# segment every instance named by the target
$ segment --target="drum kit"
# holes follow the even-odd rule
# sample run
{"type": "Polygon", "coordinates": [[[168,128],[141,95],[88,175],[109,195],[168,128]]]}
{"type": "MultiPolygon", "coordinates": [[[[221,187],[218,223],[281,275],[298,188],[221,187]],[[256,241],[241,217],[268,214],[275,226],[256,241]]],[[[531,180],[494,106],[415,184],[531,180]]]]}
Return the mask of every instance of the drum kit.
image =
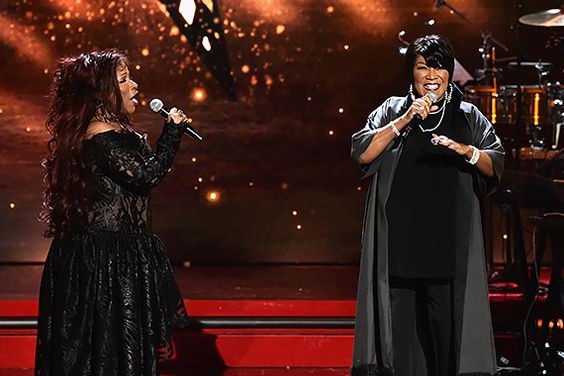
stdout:
{"type": "MultiPolygon", "coordinates": [[[[564,140],[564,84],[557,80],[557,76],[562,73],[562,61],[547,62],[535,61],[520,61],[515,57],[496,59],[496,45],[507,51],[506,47],[495,40],[491,41],[486,33],[481,50],[483,63],[483,68],[478,71],[477,85],[465,86],[465,99],[476,105],[494,126],[502,128],[501,133],[512,147],[525,146],[518,144],[528,141],[530,148],[546,150],[563,148],[564,140]],[[518,74],[517,77],[531,77],[530,81],[516,80],[517,82],[504,83],[502,73],[511,73],[511,71],[528,72],[524,74],[518,74]]],[[[555,28],[564,27],[564,6],[560,9],[552,9],[524,15],[518,19],[521,24],[542,28],[555,28]]],[[[564,38],[553,36],[545,43],[547,48],[563,50],[564,46],[564,38]]]]}

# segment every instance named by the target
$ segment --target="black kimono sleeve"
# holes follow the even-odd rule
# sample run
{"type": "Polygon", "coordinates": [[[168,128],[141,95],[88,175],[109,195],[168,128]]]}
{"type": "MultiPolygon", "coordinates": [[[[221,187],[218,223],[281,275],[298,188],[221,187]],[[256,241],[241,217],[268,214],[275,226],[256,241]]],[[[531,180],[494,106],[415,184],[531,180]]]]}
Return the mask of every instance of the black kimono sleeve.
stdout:
{"type": "Polygon", "coordinates": [[[500,182],[504,166],[505,151],[498,136],[495,133],[495,129],[489,120],[472,104],[468,119],[472,130],[472,135],[473,145],[482,151],[486,152],[492,161],[494,176],[490,177],[479,174],[479,183],[481,194],[488,195],[495,191],[500,182]]]}
{"type": "Polygon", "coordinates": [[[132,143],[128,136],[117,132],[111,131],[98,134],[92,138],[96,148],[111,176],[119,182],[140,189],[145,189],[157,186],[162,180],[170,168],[179,146],[182,135],[185,129],[185,125],[178,125],[171,123],[165,123],[163,131],[156,145],[156,151],[148,154],[141,151],[138,145],[132,143]]]}
{"type": "MultiPolygon", "coordinates": [[[[370,144],[374,136],[379,132],[381,128],[387,125],[391,121],[389,111],[389,105],[391,98],[389,98],[368,116],[366,124],[361,130],[352,135],[351,152],[351,157],[356,161],[358,161],[359,157],[364,153],[370,144]]],[[[359,164],[362,179],[374,174],[378,170],[384,151],[378,157],[368,164],[359,164]]],[[[393,143],[391,143],[387,150],[390,148],[393,143]]]]}

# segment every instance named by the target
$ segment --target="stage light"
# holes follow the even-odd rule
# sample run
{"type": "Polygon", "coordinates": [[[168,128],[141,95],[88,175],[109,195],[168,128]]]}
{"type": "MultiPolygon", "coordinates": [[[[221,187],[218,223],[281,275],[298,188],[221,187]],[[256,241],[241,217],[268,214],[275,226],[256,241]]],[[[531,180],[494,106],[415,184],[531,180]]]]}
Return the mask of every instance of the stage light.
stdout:
{"type": "Polygon", "coordinates": [[[311,102],[312,101],[312,97],[310,96],[308,96],[307,99],[308,102],[311,102]]]}
{"type": "Polygon", "coordinates": [[[199,183],[202,183],[204,179],[201,177],[199,177],[198,180],[199,183]]]}
{"type": "Polygon", "coordinates": [[[406,35],[406,31],[405,30],[401,30],[398,34],[399,37],[404,37],[406,35]]]}
{"type": "Polygon", "coordinates": [[[25,128],[25,131],[29,133],[30,131],[31,133],[31,126],[30,128],[29,126],[25,128]]]}
{"type": "Polygon", "coordinates": [[[289,184],[287,182],[283,182],[280,187],[283,190],[287,190],[289,188],[289,184]]]}
{"type": "Polygon", "coordinates": [[[196,157],[192,157],[191,161],[194,163],[198,162],[197,161],[197,158],[196,157]]]}
{"type": "Polygon", "coordinates": [[[333,13],[335,9],[333,6],[328,6],[326,9],[328,13],[333,13]]]}
{"type": "Polygon", "coordinates": [[[272,79],[269,75],[265,75],[265,83],[267,87],[269,87],[273,84],[273,80],[272,79]]]}
{"type": "Polygon", "coordinates": [[[208,36],[204,36],[202,40],[202,45],[207,52],[211,51],[212,47],[209,39],[208,36]]]}
{"type": "Polygon", "coordinates": [[[282,34],[285,30],[285,26],[283,25],[277,25],[276,28],[276,34],[282,34]]]}
{"type": "Polygon", "coordinates": [[[397,52],[401,55],[405,55],[407,51],[407,47],[403,46],[399,46],[397,49],[397,52]]]}
{"type": "Polygon", "coordinates": [[[428,26],[432,26],[435,25],[436,21],[434,19],[431,18],[429,19],[424,23],[428,26]]]}
{"type": "Polygon", "coordinates": [[[176,36],[180,34],[180,31],[178,27],[176,26],[172,26],[174,27],[171,27],[169,34],[171,36],[176,36]]]}
{"type": "Polygon", "coordinates": [[[202,3],[211,11],[209,12],[213,12],[214,8],[214,5],[212,0],[202,0],[202,3]]]}
{"type": "Polygon", "coordinates": [[[534,97],[534,104],[533,123],[534,125],[538,125],[539,123],[539,108],[540,96],[537,92],[534,97]]]}
{"type": "Polygon", "coordinates": [[[211,203],[216,203],[220,201],[221,195],[218,191],[209,191],[206,195],[206,199],[211,203]]]}
{"type": "Polygon", "coordinates": [[[536,324],[538,328],[542,328],[543,324],[543,320],[541,319],[537,319],[536,324]]]}
{"type": "Polygon", "coordinates": [[[141,54],[145,57],[149,56],[149,52],[150,53],[148,48],[143,48],[141,52],[141,54]]]}
{"type": "Polygon", "coordinates": [[[192,25],[194,18],[196,10],[196,5],[195,1],[191,0],[181,0],[180,2],[179,9],[178,7],[179,12],[188,24],[188,25],[192,25]]]}
{"type": "Polygon", "coordinates": [[[299,223],[296,227],[297,230],[301,230],[302,228],[302,227],[299,223]]]}
{"type": "Polygon", "coordinates": [[[248,183],[249,187],[253,187],[254,186],[254,182],[251,181],[248,183]]]}
{"type": "Polygon", "coordinates": [[[361,191],[362,189],[362,187],[361,186],[357,186],[356,190],[357,188],[357,191],[361,191]]]}
{"type": "Polygon", "coordinates": [[[502,238],[505,240],[509,239],[508,238],[508,235],[507,234],[503,234],[502,238]]]}
{"type": "Polygon", "coordinates": [[[246,74],[247,73],[250,71],[250,67],[248,65],[244,65],[241,67],[241,71],[246,74]]]}
{"type": "Polygon", "coordinates": [[[347,44],[345,44],[343,48],[346,50],[350,49],[349,48],[349,45],[347,44]]]}
{"type": "Polygon", "coordinates": [[[343,109],[342,107],[338,109],[338,111],[340,114],[344,113],[344,107],[343,109]]]}
{"type": "Polygon", "coordinates": [[[335,135],[334,134],[334,131],[333,130],[329,130],[328,134],[331,136],[335,135]]]}
{"type": "Polygon", "coordinates": [[[13,209],[16,207],[15,202],[14,204],[13,202],[9,204],[10,208],[13,209]]]}
{"type": "Polygon", "coordinates": [[[193,100],[200,102],[204,101],[206,98],[206,94],[205,90],[201,88],[198,88],[193,90],[192,95],[193,100]]]}
{"type": "Polygon", "coordinates": [[[299,213],[295,210],[293,210],[292,213],[293,216],[297,216],[298,214],[299,213]]]}

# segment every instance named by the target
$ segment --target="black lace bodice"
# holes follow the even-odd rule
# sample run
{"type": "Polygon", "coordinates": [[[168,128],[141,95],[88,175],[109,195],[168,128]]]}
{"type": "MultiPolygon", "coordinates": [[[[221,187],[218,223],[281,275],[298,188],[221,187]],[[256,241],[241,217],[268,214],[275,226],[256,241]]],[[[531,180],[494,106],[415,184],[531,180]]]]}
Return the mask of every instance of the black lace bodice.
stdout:
{"type": "Polygon", "coordinates": [[[81,224],[84,230],[101,230],[131,233],[151,233],[150,189],[159,184],[170,169],[184,130],[184,126],[166,123],[156,146],[156,151],[152,151],[145,137],[135,132],[123,132],[109,131],[97,134],[90,139],[84,141],[85,152],[92,166],[90,201],[85,223],[81,224]]]}

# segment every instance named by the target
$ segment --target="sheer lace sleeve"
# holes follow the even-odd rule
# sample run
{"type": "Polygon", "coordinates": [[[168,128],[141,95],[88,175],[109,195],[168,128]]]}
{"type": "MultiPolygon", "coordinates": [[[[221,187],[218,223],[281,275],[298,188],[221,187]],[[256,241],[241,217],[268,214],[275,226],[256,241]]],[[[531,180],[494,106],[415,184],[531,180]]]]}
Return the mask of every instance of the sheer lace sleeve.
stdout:
{"type": "Polygon", "coordinates": [[[179,145],[185,126],[166,123],[157,144],[156,151],[151,153],[143,153],[138,142],[132,142],[131,135],[111,131],[98,134],[91,139],[100,155],[100,158],[108,169],[111,176],[121,182],[137,188],[152,188],[160,183],[170,168],[179,145]]]}

